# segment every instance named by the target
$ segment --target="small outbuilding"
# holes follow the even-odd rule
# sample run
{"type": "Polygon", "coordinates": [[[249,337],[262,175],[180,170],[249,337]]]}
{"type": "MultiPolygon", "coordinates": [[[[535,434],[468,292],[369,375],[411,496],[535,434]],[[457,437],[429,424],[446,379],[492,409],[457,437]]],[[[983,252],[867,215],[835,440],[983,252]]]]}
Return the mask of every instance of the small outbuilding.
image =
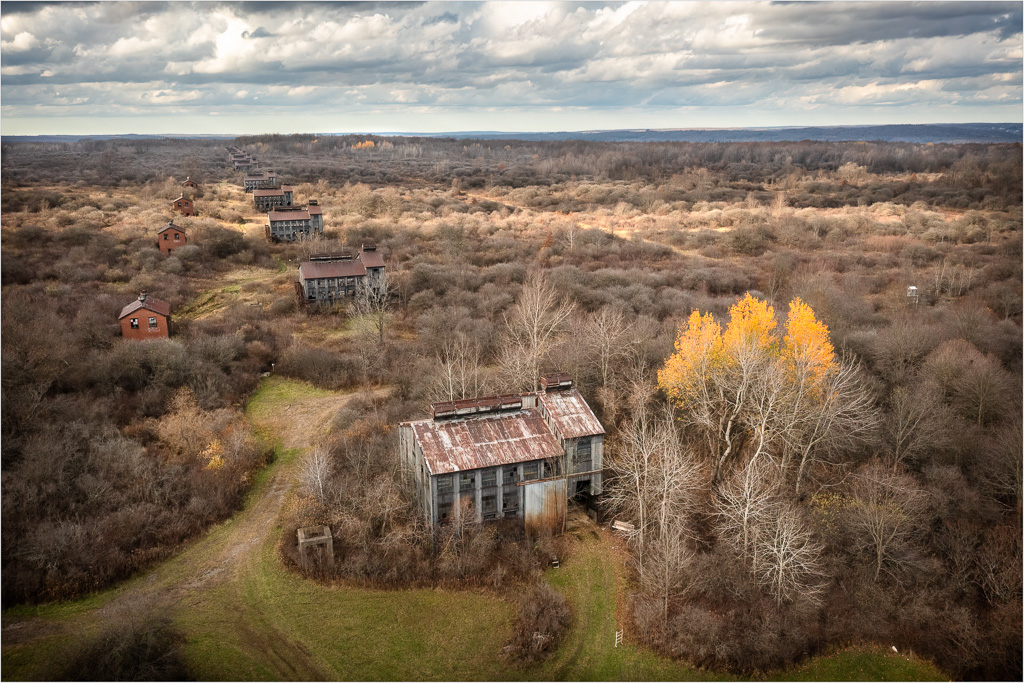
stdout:
{"type": "Polygon", "coordinates": [[[167,225],[158,231],[158,247],[163,254],[168,255],[175,249],[187,245],[187,239],[184,228],[176,225],[170,220],[167,225]]]}
{"type": "Polygon", "coordinates": [[[172,324],[169,304],[158,299],[148,296],[145,290],[140,293],[139,298],[123,308],[119,317],[122,336],[131,339],[141,340],[169,338],[172,324]]]}
{"type": "Polygon", "coordinates": [[[172,209],[181,213],[186,216],[192,216],[196,215],[196,212],[193,200],[186,197],[183,194],[172,202],[172,209]]]}
{"type": "Polygon", "coordinates": [[[182,182],[182,187],[191,189],[192,191],[197,192],[199,188],[199,186],[196,182],[192,180],[190,176],[186,178],[186,180],[182,182]]]}

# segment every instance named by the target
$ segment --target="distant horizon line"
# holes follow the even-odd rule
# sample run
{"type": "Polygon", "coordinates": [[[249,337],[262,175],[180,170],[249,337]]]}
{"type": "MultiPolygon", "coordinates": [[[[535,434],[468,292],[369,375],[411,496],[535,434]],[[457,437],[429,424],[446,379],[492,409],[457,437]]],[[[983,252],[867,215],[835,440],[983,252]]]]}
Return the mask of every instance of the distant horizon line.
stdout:
{"type": "Polygon", "coordinates": [[[779,131],[809,129],[859,129],[888,127],[987,126],[1024,126],[1024,121],[977,121],[971,122],[837,124],[814,124],[775,126],[736,126],[652,127],[639,127],[533,130],[507,130],[489,129],[432,131],[398,130],[375,131],[369,130],[324,132],[320,131],[280,132],[268,131],[257,133],[175,133],[169,132],[147,133],[85,133],[71,132],[0,135],[3,138],[68,137],[170,137],[182,138],[203,137],[235,137],[269,135],[314,135],[335,136],[358,135],[393,136],[428,136],[496,134],[507,135],[587,134],[620,132],[625,133],[659,133],[737,131],[779,131]]]}

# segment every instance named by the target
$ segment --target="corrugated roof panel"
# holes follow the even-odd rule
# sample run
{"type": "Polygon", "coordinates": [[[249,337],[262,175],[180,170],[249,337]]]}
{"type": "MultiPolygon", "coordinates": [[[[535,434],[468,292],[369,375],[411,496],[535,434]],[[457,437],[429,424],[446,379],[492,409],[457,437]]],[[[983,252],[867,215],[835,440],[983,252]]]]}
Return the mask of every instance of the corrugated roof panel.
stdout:
{"type": "Polygon", "coordinates": [[[408,423],[413,430],[415,439],[422,449],[425,461],[432,475],[525,462],[561,456],[564,452],[536,409],[528,409],[520,412],[481,416],[463,420],[440,421],[424,420],[408,423]]]}
{"type": "Polygon", "coordinates": [[[551,419],[562,438],[569,439],[578,438],[584,436],[605,434],[605,430],[579,392],[575,388],[571,389],[538,393],[538,399],[551,419]]]}

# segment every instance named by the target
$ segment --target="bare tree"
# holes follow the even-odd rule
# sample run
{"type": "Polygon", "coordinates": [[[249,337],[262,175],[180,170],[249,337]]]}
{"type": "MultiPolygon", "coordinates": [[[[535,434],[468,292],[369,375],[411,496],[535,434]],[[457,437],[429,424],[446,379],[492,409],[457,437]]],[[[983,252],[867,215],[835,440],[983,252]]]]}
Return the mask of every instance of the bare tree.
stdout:
{"type": "Polygon", "coordinates": [[[530,275],[515,304],[505,316],[506,338],[506,348],[503,356],[502,367],[507,384],[521,385],[524,373],[530,377],[534,391],[538,388],[540,369],[557,336],[575,307],[571,301],[559,298],[554,289],[544,281],[543,274],[535,273],[530,275]],[[514,373],[510,378],[506,374],[506,370],[514,373]]]}
{"type": "Polygon", "coordinates": [[[810,465],[822,456],[844,451],[875,433],[878,419],[871,396],[864,384],[858,366],[844,359],[835,372],[826,377],[822,386],[808,392],[803,385],[803,377],[790,387],[791,393],[782,417],[781,430],[785,443],[782,465],[785,470],[794,462],[796,463],[795,493],[799,496],[802,483],[810,465]]]}
{"type": "Polygon", "coordinates": [[[629,343],[636,341],[630,338],[630,326],[621,310],[617,308],[605,307],[586,316],[583,323],[583,342],[589,346],[600,372],[602,387],[609,387],[611,380],[613,367],[617,360],[627,357],[629,343]]]}
{"type": "Polygon", "coordinates": [[[377,333],[379,343],[383,346],[386,324],[391,302],[391,292],[390,281],[387,273],[382,273],[374,277],[366,276],[362,285],[358,289],[353,305],[355,311],[360,315],[366,316],[370,321],[373,328],[377,333]]]}
{"type": "Polygon", "coordinates": [[[787,502],[775,507],[775,514],[767,519],[767,526],[758,530],[752,569],[760,586],[773,595],[778,605],[798,598],[817,604],[824,589],[823,548],[813,536],[797,508],[787,502]]]}
{"type": "Polygon", "coordinates": [[[767,458],[750,461],[743,469],[735,471],[718,490],[716,509],[719,530],[724,540],[732,545],[745,561],[756,565],[757,560],[755,556],[757,539],[761,529],[769,527],[771,518],[777,515],[780,502],[781,474],[777,465],[767,458]]]}
{"type": "Polygon", "coordinates": [[[484,391],[484,381],[481,369],[481,353],[479,344],[462,333],[457,333],[454,338],[447,339],[436,356],[436,367],[438,372],[433,393],[438,400],[454,400],[483,395],[484,391]]]}
{"type": "Polygon", "coordinates": [[[932,387],[925,385],[913,390],[903,386],[898,386],[893,389],[889,398],[889,409],[886,413],[883,424],[885,436],[888,442],[894,471],[924,454],[941,446],[945,438],[945,429],[941,419],[943,408],[932,387]]]}
{"type": "Polygon", "coordinates": [[[923,515],[926,509],[926,493],[917,487],[913,479],[905,475],[893,472],[876,460],[865,466],[854,476],[851,487],[852,499],[847,506],[849,524],[854,533],[855,548],[870,553],[875,567],[874,577],[877,582],[883,570],[895,577],[909,565],[914,553],[914,544],[920,534],[923,515]]]}
{"type": "Polygon", "coordinates": [[[311,449],[303,463],[301,474],[301,482],[306,491],[313,495],[321,505],[327,505],[328,499],[331,492],[330,475],[330,457],[326,448],[322,445],[318,445],[311,449]]]}
{"type": "Polygon", "coordinates": [[[670,413],[653,416],[644,408],[622,430],[621,442],[609,462],[614,483],[607,488],[607,497],[611,507],[635,525],[635,534],[631,541],[637,551],[637,568],[641,583],[650,586],[662,597],[665,619],[672,598],[685,583],[684,568],[692,557],[690,519],[703,489],[701,483],[705,478],[697,462],[682,442],[670,413]]]}

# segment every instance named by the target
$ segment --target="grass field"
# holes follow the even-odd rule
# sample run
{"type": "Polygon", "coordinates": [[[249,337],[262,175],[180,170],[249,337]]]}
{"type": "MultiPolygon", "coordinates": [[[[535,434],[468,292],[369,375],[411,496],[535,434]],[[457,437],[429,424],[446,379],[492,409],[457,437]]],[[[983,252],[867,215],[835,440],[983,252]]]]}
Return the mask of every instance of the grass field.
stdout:
{"type": "MultiPolygon", "coordinates": [[[[48,679],[49,664],[84,634],[94,632],[109,619],[139,608],[164,610],[186,637],[185,656],[192,676],[201,680],[728,680],[732,675],[699,670],[656,654],[627,640],[615,649],[615,631],[624,627],[618,608],[626,580],[620,539],[586,521],[570,529],[572,551],[560,569],[547,570],[545,578],[569,599],[574,622],[550,659],[528,668],[513,667],[499,655],[511,632],[514,604],[489,592],[437,590],[376,590],[308,581],[283,567],[277,551],[281,539],[280,512],[293,484],[303,452],[321,422],[349,397],[279,377],[270,377],[248,404],[247,414],[278,454],[259,476],[243,510],[205,534],[167,562],[115,588],[71,602],[4,610],[3,677],[11,681],[48,679]]],[[[842,649],[769,677],[780,680],[941,680],[943,674],[927,663],[880,647],[842,649]]]]}

